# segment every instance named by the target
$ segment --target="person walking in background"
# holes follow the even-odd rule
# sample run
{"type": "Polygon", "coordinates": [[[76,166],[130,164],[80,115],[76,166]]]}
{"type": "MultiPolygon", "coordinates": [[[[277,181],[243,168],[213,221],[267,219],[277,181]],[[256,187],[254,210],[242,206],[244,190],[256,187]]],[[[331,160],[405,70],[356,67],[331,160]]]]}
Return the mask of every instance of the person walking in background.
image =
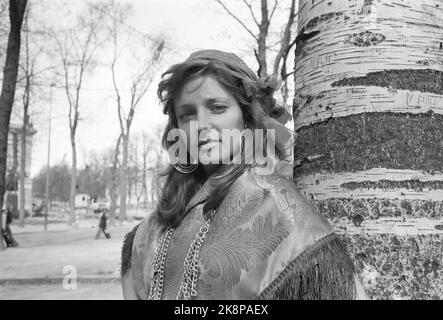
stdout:
{"type": "Polygon", "coordinates": [[[99,239],[101,235],[102,232],[108,240],[111,236],[110,233],[106,231],[107,225],[107,221],[106,210],[103,210],[101,215],[99,224],[99,228],[95,237],[95,239],[99,239]]]}
{"type": "Polygon", "coordinates": [[[279,85],[278,79],[266,77],[259,78],[236,54],[215,50],[196,51],[184,62],[174,65],[164,73],[158,88],[158,95],[169,118],[163,137],[163,145],[171,154],[172,161],[155,212],[149,215],[126,236],[123,243],[121,265],[122,288],[124,299],[187,299],[208,299],[321,300],[365,299],[365,294],[346,247],[327,220],[319,213],[297,189],[292,177],[292,133],[285,127],[287,109],[277,104],[273,96],[279,85]],[[183,132],[177,142],[170,139],[170,132],[183,132]],[[192,148],[192,137],[198,138],[198,145],[192,148]],[[259,135],[268,130],[274,134],[265,137],[259,135]],[[258,150],[268,150],[266,156],[258,150]]]}
{"type": "Polygon", "coordinates": [[[2,227],[3,236],[5,240],[7,247],[16,247],[19,245],[18,244],[13,237],[10,225],[12,222],[12,213],[9,207],[4,211],[6,215],[5,219],[2,219],[5,221],[5,225],[3,229],[2,227]]]}

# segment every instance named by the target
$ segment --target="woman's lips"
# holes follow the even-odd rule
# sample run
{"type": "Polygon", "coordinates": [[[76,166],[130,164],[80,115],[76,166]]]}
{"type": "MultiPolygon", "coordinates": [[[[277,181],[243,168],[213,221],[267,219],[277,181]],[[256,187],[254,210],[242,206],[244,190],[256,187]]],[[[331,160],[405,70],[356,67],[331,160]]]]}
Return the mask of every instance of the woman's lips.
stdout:
{"type": "Polygon", "coordinates": [[[207,141],[203,141],[199,142],[199,150],[206,150],[212,148],[217,145],[220,141],[218,140],[205,140],[207,141]]]}

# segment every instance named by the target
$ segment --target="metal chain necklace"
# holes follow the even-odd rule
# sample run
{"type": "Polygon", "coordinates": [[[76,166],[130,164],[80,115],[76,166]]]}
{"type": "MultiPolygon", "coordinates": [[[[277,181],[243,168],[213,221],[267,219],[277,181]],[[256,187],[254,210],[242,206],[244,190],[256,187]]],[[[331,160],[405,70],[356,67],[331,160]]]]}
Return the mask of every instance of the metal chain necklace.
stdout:
{"type": "Polygon", "coordinates": [[[154,260],[153,261],[152,265],[154,272],[151,282],[150,287],[150,291],[148,299],[151,300],[160,300],[162,295],[163,283],[164,269],[167,251],[169,246],[170,241],[174,228],[170,227],[163,233],[159,241],[159,243],[154,260]]]}
{"type": "MultiPolygon", "coordinates": [[[[181,299],[188,300],[192,297],[197,296],[197,285],[200,271],[199,262],[200,249],[206,237],[211,221],[209,218],[200,228],[195,239],[190,246],[184,262],[184,268],[182,280],[176,299],[181,299]]],[[[152,262],[153,274],[150,285],[149,300],[161,300],[163,292],[163,285],[165,265],[166,258],[171,239],[175,228],[169,227],[160,237],[155,257],[152,262]]]]}

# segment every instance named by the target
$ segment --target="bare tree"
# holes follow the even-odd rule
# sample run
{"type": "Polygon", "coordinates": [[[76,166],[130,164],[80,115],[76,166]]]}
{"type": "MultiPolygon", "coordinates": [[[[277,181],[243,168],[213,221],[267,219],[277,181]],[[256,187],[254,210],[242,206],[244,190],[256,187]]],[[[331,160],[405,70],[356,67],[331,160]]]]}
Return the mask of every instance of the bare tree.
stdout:
{"type": "MultiPolygon", "coordinates": [[[[11,113],[14,100],[18,71],[21,41],[21,29],[27,2],[26,0],[9,0],[10,29],[6,54],[6,60],[3,71],[3,77],[2,90],[0,96],[0,212],[3,207],[3,200],[5,192],[6,178],[6,171],[7,151],[8,137],[11,113]]],[[[4,250],[3,236],[1,232],[0,237],[0,250],[4,250]]],[[[0,214],[0,226],[2,222],[2,214],[0,214]]]]}
{"type": "Polygon", "coordinates": [[[291,0],[291,5],[289,10],[288,19],[283,31],[282,37],[279,50],[278,49],[277,55],[274,61],[273,72],[274,75],[280,74],[281,79],[283,80],[282,93],[283,101],[286,103],[289,97],[288,78],[293,72],[287,73],[287,61],[288,57],[296,42],[296,38],[292,30],[295,25],[296,14],[295,0],[291,0]]]}
{"type": "Polygon", "coordinates": [[[145,131],[142,135],[142,140],[141,138],[142,144],[141,152],[142,164],[142,176],[141,178],[142,184],[140,192],[139,198],[143,197],[145,205],[148,203],[148,188],[147,181],[148,161],[148,157],[153,145],[155,142],[145,131]]]}
{"type": "Polygon", "coordinates": [[[154,133],[141,132],[137,137],[138,146],[137,148],[138,152],[137,161],[132,162],[134,170],[138,174],[134,177],[133,181],[137,183],[137,188],[138,192],[136,194],[138,204],[139,203],[143,203],[146,210],[148,203],[153,201],[153,199],[157,199],[160,192],[161,186],[160,179],[161,181],[161,170],[164,169],[164,162],[160,136],[154,129],[154,133]]]}
{"type": "Polygon", "coordinates": [[[75,206],[77,163],[76,135],[80,118],[80,108],[81,94],[86,75],[88,71],[92,71],[96,65],[94,58],[98,49],[102,45],[104,37],[100,32],[103,25],[103,15],[92,8],[92,4],[87,4],[86,8],[77,18],[76,22],[72,26],[53,32],[53,36],[56,43],[62,69],[63,84],[69,107],[68,118],[70,133],[70,138],[72,155],[71,172],[70,213],[69,224],[75,223],[75,206]]]}
{"type": "Polygon", "coordinates": [[[9,134],[12,135],[12,150],[9,150],[9,153],[12,153],[12,164],[7,173],[6,180],[6,191],[16,191],[17,189],[17,170],[19,166],[18,157],[18,134],[17,130],[10,130],[9,134]]]}
{"type": "Polygon", "coordinates": [[[140,160],[139,156],[140,156],[139,150],[140,142],[140,136],[137,134],[130,139],[129,148],[128,171],[127,182],[128,180],[128,204],[129,206],[133,205],[132,201],[135,196],[135,203],[137,209],[140,199],[139,186],[140,180],[139,173],[141,165],[140,164],[140,160]]]}
{"type": "Polygon", "coordinates": [[[151,143],[149,143],[149,147],[148,160],[152,165],[145,170],[150,173],[150,177],[151,201],[153,202],[158,201],[163,186],[166,178],[167,177],[163,174],[168,166],[167,155],[160,142],[161,141],[162,133],[162,127],[156,127],[151,136],[151,143]]]}
{"type": "Polygon", "coordinates": [[[6,54],[6,50],[7,42],[9,31],[9,17],[8,19],[9,11],[8,2],[6,1],[1,1],[0,4],[0,62],[1,60],[0,65],[3,66],[4,60],[4,55],[6,54]]]}
{"type": "Polygon", "coordinates": [[[113,2],[106,9],[110,19],[110,25],[109,27],[111,43],[113,53],[109,67],[111,72],[114,91],[121,134],[122,154],[122,158],[120,168],[120,220],[124,220],[127,216],[128,162],[128,152],[131,126],[133,122],[136,109],[140,102],[147,92],[155,73],[156,68],[162,56],[165,43],[162,37],[152,38],[137,38],[127,30],[124,29],[125,25],[125,19],[129,16],[131,8],[127,6],[121,6],[113,2]],[[132,70],[123,83],[129,83],[129,90],[125,90],[123,85],[119,82],[124,76],[123,70],[130,70],[132,70]],[[129,37],[133,43],[138,43],[141,49],[139,53],[129,42],[123,43],[124,39],[129,37]],[[124,56],[131,58],[123,62],[124,56]],[[122,71],[119,66],[125,65],[122,71]]]}
{"type": "Polygon", "coordinates": [[[33,70],[33,66],[30,65],[29,52],[29,26],[28,22],[29,18],[29,5],[25,14],[25,61],[24,65],[25,77],[25,87],[23,97],[23,122],[21,136],[21,146],[20,169],[20,184],[19,191],[20,189],[19,222],[19,226],[24,228],[25,210],[25,181],[26,159],[26,145],[28,129],[29,119],[28,111],[29,107],[31,84],[31,67],[33,70]]]}
{"type": "MultiPolygon", "coordinates": [[[[268,0],[260,0],[260,19],[255,11],[259,11],[255,7],[254,1],[250,0],[242,0],[243,5],[247,8],[253,22],[256,28],[256,31],[249,27],[242,17],[226,4],[226,0],[214,0],[223,8],[225,12],[235,19],[254,40],[256,44],[254,51],[255,56],[258,63],[258,76],[263,77],[268,76],[268,58],[270,49],[275,46],[268,43],[269,38],[269,31],[272,20],[279,4],[279,0],[274,0],[273,4],[269,8],[268,0]]],[[[286,66],[288,56],[295,43],[295,38],[293,30],[295,26],[295,20],[297,15],[296,10],[296,0],[291,0],[291,4],[287,16],[288,17],[281,33],[280,38],[277,42],[278,49],[272,64],[272,75],[280,76],[283,81],[282,94],[284,102],[287,102],[288,96],[288,84],[287,86],[288,76],[293,73],[288,74],[286,66]]]]}
{"type": "MultiPolygon", "coordinates": [[[[53,201],[58,201],[66,203],[69,199],[70,168],[68,164],[63,159],[62,161],[49,167],[49,175],[52,182],[49,187],[49,191],[48,195],[49,199],[49,205],[53,201]]],[[[45,165],[40,171],[32,180],[33,188],[33,194],[41,198],[44,198],[46,191],[46,176],[48,169],[45,165]]],[[[46,202],[42,204],[46,206],[46,202]]]]}
{"type": "Polygon", "coordinates": [[[110,224],[113,225],[115,224],[116,211],[117,207],[118,192],[118,188],[120,184],[119,181],[119,168],[120,164],[119,157],[121,146],[122,135],[119,135],[116,144],[115,148],[111,151],[111,159],[112,163],[110,167],[109,178],[109,188],[110,206],[109,211],[110,209],[110,224]]]}
{"type": "Polygon", "coordinates": [[[165,169],[165,160],[162,156],[162,151],[160,146],[156,145],[151,153],[151,159],[153,159],[153,165],[146,170],[150,172],[151,178],[150,180],[151,182],[150,186],[151,190],[151,201],[154,202],[159,200],[162,188],[165,181],[165,176],[161,174],[165,169]]]}
{"type": "Polygon", "coordinates": [[[43,41],[37,37],[38,32],[31,32],[29,25],[29,20],[31,7],[29,4],[25,13],[23,30],[24,36],[24,48],[19,70],[19,81],[18,83],[21,94],[23,107],[22,112],[22,125],[20,142],[21,146],[20,151],[19,190],[20,194],[19,213],[19,226],[24,227],[25,209],[25,189],[26,167],[26,159],[28,135],[32,135],[34,133],[30,119],[29,109],[31,101],[31,97],[35,94],[34,88],[39,76],[49,68],[41,66],[40,70],[37,70],[37,65],[41,65],[41,60],[44,49],[43,41]],[[32,35],[32,42],[30,38],[32,35]]]}

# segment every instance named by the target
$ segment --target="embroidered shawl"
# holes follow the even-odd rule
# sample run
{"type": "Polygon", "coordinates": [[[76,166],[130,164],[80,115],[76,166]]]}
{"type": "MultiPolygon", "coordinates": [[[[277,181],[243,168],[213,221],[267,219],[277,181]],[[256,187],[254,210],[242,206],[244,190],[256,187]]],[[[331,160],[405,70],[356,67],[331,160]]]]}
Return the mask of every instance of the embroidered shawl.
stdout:
{"type": "MultiPolygon", "coordinates": [[[[364,298],[364,292],[355,275],[353,264],[344,246],[338,238],[327,221],[317,213],[296,189],[293,181],[276,174],[268,175],[258,175],[251,169],[243,173],[233,184],[214,217],[200,253],[200,274],[198,284],[198,299],[347,299],[364,298]]],[[[159,239],[165,228],[157,223],[155,214],[147,217],[126,236],[122,251],[122,278],[130,269],[136,293],[140,299],[147,299],[153,273],[152,264],[159,239]]],[[[184,259],[193,240],[204,220],[202,210],[205,200],[213,189],[210,178],[195,195],[186,207],[191,210],[173,233],[165,264],[163,299],[175,299],[182,279],[184,259]]]]}

